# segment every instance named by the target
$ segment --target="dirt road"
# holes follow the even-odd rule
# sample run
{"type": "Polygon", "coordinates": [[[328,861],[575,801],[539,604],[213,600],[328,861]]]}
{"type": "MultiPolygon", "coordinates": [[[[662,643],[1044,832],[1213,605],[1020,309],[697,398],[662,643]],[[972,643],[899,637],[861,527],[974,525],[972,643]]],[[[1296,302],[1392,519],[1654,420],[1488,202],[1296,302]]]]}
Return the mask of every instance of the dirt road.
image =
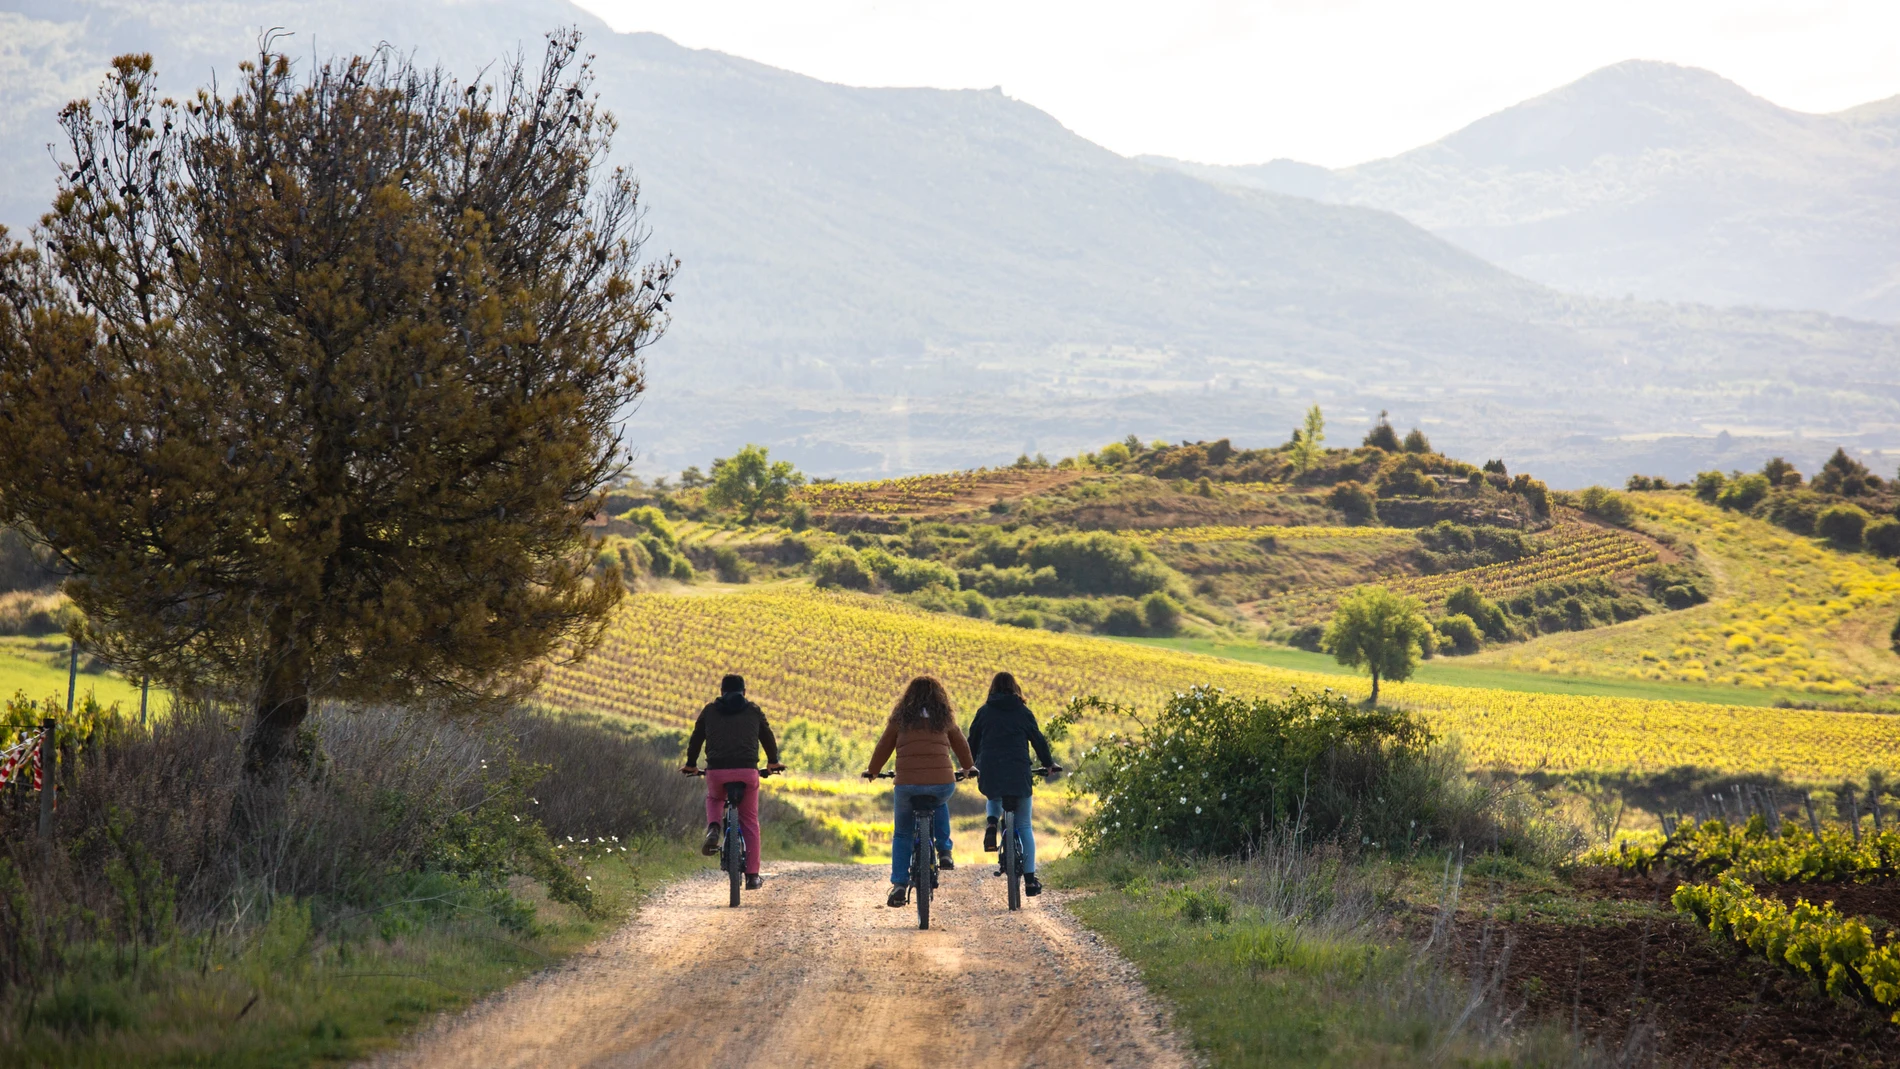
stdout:
{"type": "Polygon", "coordinates": [[[918,931],[914,910],[883,907],[888,871],[878,866],[784,864],[740,910],[727,909],[723,875],[711,871],[671,886],[651,899],[632,923],[596,948],[427,1032],[412,1049],[377,1061],[386,1067],[576,1067],[758,1065],[898,1068],[945,1063],[982,1067],[1185,1066],[1190,1062],[1125,962],[1067,917],[1046,895],[1009,915],[992,865],[971,865],[943,875],[930,931],[918,931]]]}

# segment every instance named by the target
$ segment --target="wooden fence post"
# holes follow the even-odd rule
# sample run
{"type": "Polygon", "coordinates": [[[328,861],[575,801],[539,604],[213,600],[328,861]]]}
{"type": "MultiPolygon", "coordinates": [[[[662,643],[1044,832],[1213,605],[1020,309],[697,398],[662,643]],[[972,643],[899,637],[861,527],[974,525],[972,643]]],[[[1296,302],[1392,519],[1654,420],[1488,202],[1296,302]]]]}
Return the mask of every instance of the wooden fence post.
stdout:
{"type": "Polygon", "coordinates": [[[69,639],[70,654],[69,659],[69,684],[66,710],[69,723],[72,718],[75,705],[76,680],[77,670],[77,637],[69,639]]]}
{"type": "Polygon", "coordinates": [[[148,701],[149,679],[142,678],[141,683],[140,716],[141,729],[147,726],[147,707],[148,701]]]}
{"type": "Polygon", "coordinates": [[[42,734],[40,744],[40,770],[41,780],[39,834],[42,839],[50,840],[53,834],[57,783],[58,752],[57,747],[57,720],[45,719],[42,723],[42,734]]]}
{"type": "Polygon", "coordinates": [[[1803,799],[1812,834],[1818,840],[1820,836],[1820,828],[1810,792],[1804,792],[1803,799]]]}

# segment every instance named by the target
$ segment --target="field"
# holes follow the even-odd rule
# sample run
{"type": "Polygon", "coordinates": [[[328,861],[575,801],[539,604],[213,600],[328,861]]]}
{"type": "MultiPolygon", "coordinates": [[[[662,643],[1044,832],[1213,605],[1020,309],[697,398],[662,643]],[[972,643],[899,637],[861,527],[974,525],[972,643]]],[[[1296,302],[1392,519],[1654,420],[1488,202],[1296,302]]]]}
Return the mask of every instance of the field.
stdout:
{"type": "Polygon", "coordinates": [[[1401,528],[1365,526],[1275,525],[1255,525],[1251,526],[1201,526],[1130,531],[1127,536],[1132,540],[1146,544],[1169,542],[1185,544],[1244,541],[1328,539],[1412,539],[1416,532],[1401,528]]]}
{"type": "MultiPolygon", "coordinates": [[[[68,675],[63,658],[66,644],[64,637],[38,638],[0,637],[0,701],[23,691],[34,701],[56,696],[63,703],[67,691],[68,675]]],[[[119,702],[126,711],[136,713],[139,701],[139,687],[114,673],[81,672],[77,682],[77,693],[82,697],[90,690],[103,705],[119,702]]]]}
{"type": "Polygon", "coordinates": [[[1078,477],[1077,472],[1010,468],[912,476],[868,482],[812,484],[799,489],[795,499],[819,514],[891,515],[926,516],[986,507],[996,501],[1012,499],[1051,489],[1078,477]]]}
{"type": "MultiPolygon", "coordinates": [[[[1092,693],[1152,711],[1169,693],[1204,683],[1243,693],[1275,693],[1297,686],[1364,694],[1365,681],[1074,636],[1030,631],[917,611],[866,596],[822,593],[791,586],[693,597],[634,595],[598,652],[581,664],[552,668],[542,698],[555,706],[604,712],[677,727],[687,725],[726,671],[744,672],[760,702],[781,721],[799,715],[861,738],[880,726],[889,704],[912,674],[929,671],[944,679],[964,716],[972,710],[992,672],[1008,667],[1024,681],[1033,705],[1048,711],[1075,693],[1092,693]]],[[[1815,782],[1877,768],[1900,769],[1900,720],[1871,714],[1753,708],[1666,700],[1529,693],[1416,682],[1387,687],[1386,699],[1416,709],[1440,731],[1460,737],[1472,764],[1521,771],[1624,770],[1641,773],[1688,766],[1715,771],[1768,773],[1815,782]]]]}
{"type": "Polygon", "coordinates": [[[1900,664],[1887,647],[1896,612],[1900,612],[1900,568],[1865,553],[1844,553],[1764,522],[1714,508],[1679,493],[1630,495],[1645,523],[1697,546],[1699,559],[1718,580],[1718,596],[1706,604],[1593,631],[1546,636],[1519,646],[1478,655],[1474,662],[1527,671],[1702,683],[1833,696],[1889,692],[1900,682],[1900,664]]]}

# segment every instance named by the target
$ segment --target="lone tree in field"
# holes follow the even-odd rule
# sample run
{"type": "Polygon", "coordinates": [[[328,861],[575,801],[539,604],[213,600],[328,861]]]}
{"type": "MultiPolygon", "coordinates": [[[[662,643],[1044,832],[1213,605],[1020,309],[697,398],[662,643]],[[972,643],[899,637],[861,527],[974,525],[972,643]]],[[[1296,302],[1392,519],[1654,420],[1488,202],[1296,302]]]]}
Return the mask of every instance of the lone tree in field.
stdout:
{"type": "Polygon", "coordinates": [[[1291,460],[1296,472],[1303,474],[1313,468],[1324,454],[1324,419],[1320,407],[1316,404],[1310,407],[1305,416],[1303,426],[1295,432],[1291,453],[1291,460]]]}
{"type": "Polygon", "coordinates": [[[1418,599],[1399,595],[1383,587],[1361,587],[1342,598],[1322,640],[1322,649],[1333,654],[1340,664],[1355,668],[1364,667],[1369,671],[1372,685],[1369,703],[1377,704],[1381,679],[1404,681],[1415,671],[1424,646],[1432,636],[1418,599]]]}
{"type": "Polygon", "coordinates": [[[749,444],[733,457],[716,459],[706,497],[709,504],[716,508],[735,508],[740,510],[745,521],[752,522],[760,512],[782,510],[794,488],[803,484],[804,478],[789,461],[771,462],[766,448],[749,444]]]}
{"type": "Polygon", "coordinates": [[[540,71],[511,63],[493,85],[465,85],[382,52],[320,65],[301,78],[268,46],[226,99],[204,91],[182,106],[156,98],[150,57],[121,56],[95,101],[70,104],[60,116],[69,147],[54,208],[27,245],[0,235],[0,521],[34,532],[71,572],[66,588],[88,615],[88,639],[116,664],[184,690],[241,697],[253,711],[246,765],[257,776],[283,762],[314,699],[489,702],[511,698],[533,683],[533,664],[563,648],[588,649],[623,592],[619,581],[591,582],[583,522],[624,460],[616,423],[644,387],[641,350],[660,335],[676,262],[644,263],[635,183],[603,167],[614,122],[596,108],[575,35],[552,37],[540,71]]]}

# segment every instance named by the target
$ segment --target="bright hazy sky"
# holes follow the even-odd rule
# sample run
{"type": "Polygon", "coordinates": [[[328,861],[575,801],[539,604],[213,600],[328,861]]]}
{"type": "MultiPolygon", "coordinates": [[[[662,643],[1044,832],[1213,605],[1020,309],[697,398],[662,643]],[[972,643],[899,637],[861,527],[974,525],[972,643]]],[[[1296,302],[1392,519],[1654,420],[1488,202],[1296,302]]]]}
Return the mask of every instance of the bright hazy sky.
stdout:
{"type": "Polygon", "coordinates": [[[831,81],[855,85],[1002,89],[1046,111],[1083,136],[1124,154],[1154,153],[1214,163],[1245,163],[1285,156],[1335,167],[1393,154],[1439,137],[1477,118],[1625,58],[1657,59],[1708,68],[1781,105],[1806,111],[1830,111],[1900,93],[1900,0],[1016,0],[576,0],[620,31],[653,30],[691,47],[715,49],[831,81]]]}

